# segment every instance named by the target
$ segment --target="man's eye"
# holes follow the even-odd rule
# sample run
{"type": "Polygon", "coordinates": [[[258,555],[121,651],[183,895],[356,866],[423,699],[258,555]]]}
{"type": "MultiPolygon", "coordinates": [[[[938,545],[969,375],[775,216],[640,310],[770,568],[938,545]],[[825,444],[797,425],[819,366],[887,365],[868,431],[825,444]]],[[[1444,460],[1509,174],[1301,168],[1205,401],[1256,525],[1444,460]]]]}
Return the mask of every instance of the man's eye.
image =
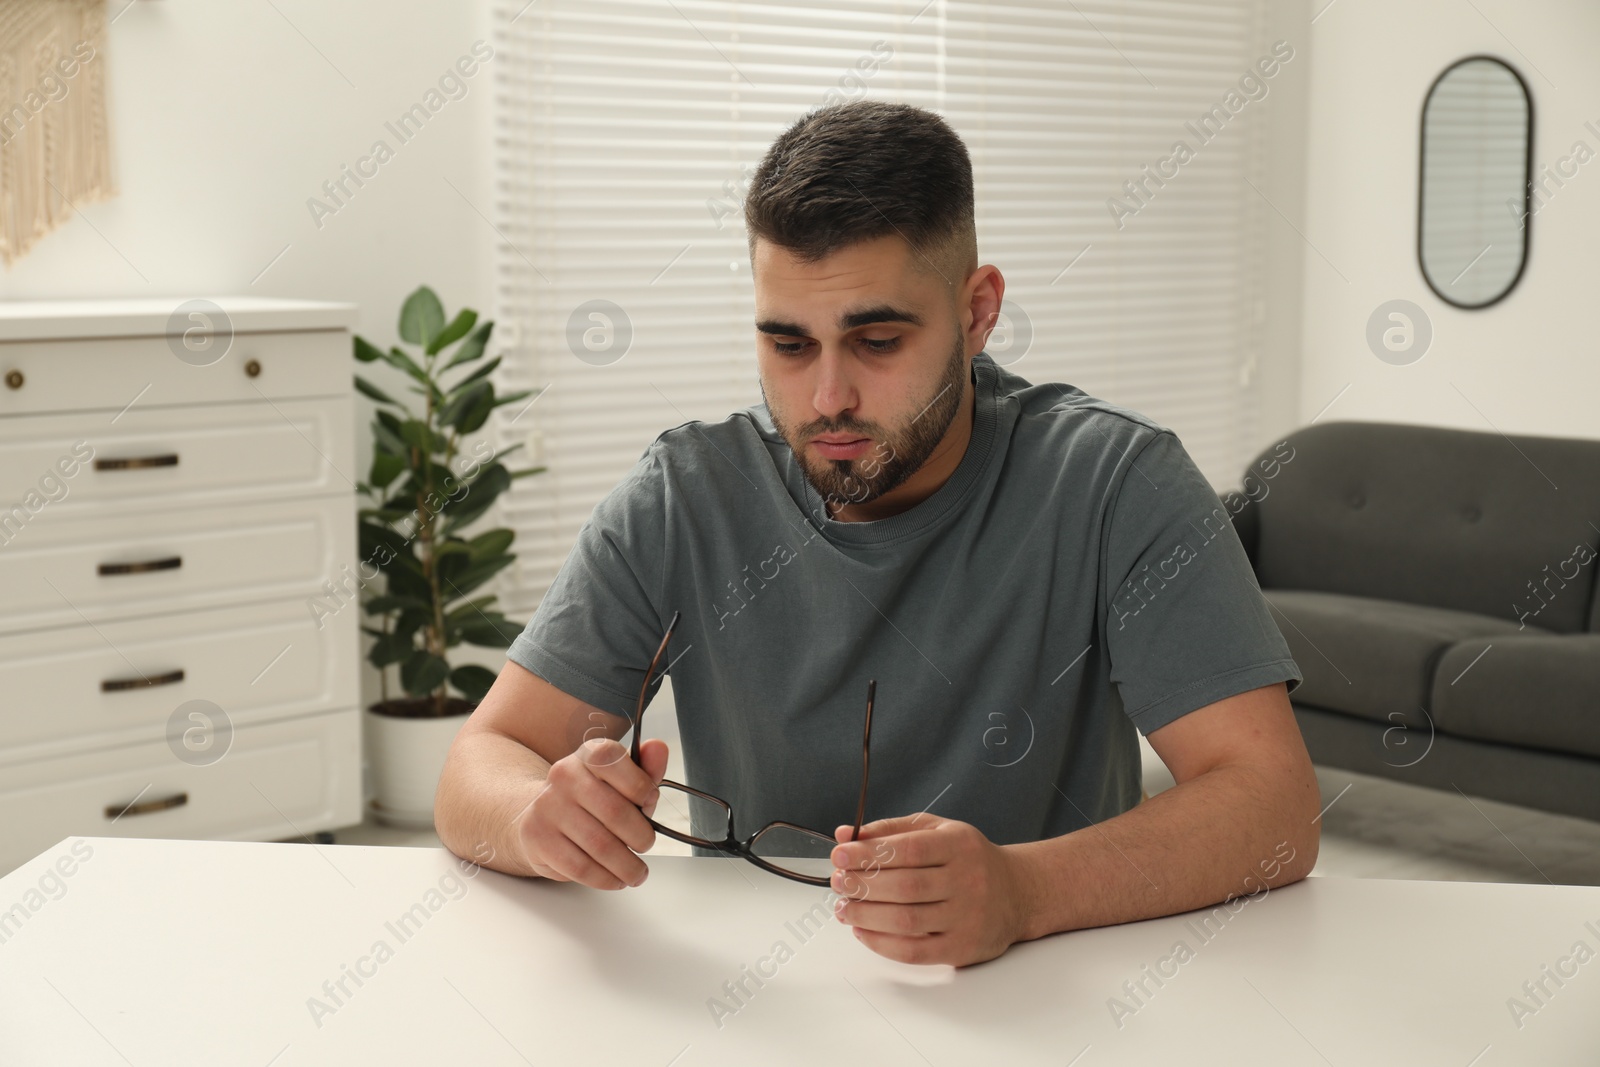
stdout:
{"type": "Polygon", "coordinates": [[[885,354],[893,351],[899,346],[900,337],[892,337],[885,339],[861,338],[862,342],[871,352],[885,354]]]}
{"type": "Polygon", "coordinates": [[[772,344],[774,351],[782,355],[794,355],[799,353],[804,347],[804,342],[780,342],[774,341],[772,344]]]}

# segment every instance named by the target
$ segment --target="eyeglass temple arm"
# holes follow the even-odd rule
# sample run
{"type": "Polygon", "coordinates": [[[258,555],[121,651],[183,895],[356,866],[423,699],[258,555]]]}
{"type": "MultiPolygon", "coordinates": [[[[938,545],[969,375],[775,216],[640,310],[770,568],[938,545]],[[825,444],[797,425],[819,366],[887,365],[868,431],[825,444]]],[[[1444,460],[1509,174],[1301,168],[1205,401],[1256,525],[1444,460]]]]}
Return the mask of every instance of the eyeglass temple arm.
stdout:
{"type": "Polygon", "coordinates": [[[864,816],[870,766],[870,745],[871,725],[876,683],[875,679],[868,682],[867,702],[863,738],[863,766],[858,804],[851,841],[859,839],[864,816]]]}
{"type": "Polygon", "coordinates": [[[639,759],[642,733],[642,717],[645,707],[646,696],[657,665],[665,653],[672,634],[681,616],[681,611],[675,611],[656,653],[647,669],[639,695],[632,721],[633,731],[631,746],[632,759],[637,763],[639,759]]]}

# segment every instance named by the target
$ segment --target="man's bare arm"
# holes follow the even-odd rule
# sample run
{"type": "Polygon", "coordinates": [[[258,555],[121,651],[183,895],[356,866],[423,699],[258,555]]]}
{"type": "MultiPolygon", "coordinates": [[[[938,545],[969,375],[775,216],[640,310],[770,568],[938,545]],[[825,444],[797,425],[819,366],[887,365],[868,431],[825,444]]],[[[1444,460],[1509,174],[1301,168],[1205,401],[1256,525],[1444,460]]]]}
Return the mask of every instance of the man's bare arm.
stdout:
{"type": "Polygon", "coordinates": [[[1176,785],[1117,817],[1054,839],[1006,847],[1021,861],[1025,923],[1021,939],[1031,939],[1054,932],[1168,915],[1275,888],[1303,878],[1314,866],[1318,851],[1320,794],[1314,772],[1282,682],[1230,697],[1190,713],[1149,735],[1149,742],[1173,774],[1176,785]]]}
{"type": "Polygon", "coordinates": [[[435,798],[435,823],[442,843],[454,853],[505,873],[577,881],[599,888],[619,888],[642,881],[647,869],[635,853],[648,851],[655,837],[639,806],[653,812],[656,784],[665,773],[666,745],[658,740],[645,742],[641,755],[647,769],[641,769],[618,742],[629,722],[571,696],[509,659],[489,692],[458,733],[447,758],[435,798]]]}

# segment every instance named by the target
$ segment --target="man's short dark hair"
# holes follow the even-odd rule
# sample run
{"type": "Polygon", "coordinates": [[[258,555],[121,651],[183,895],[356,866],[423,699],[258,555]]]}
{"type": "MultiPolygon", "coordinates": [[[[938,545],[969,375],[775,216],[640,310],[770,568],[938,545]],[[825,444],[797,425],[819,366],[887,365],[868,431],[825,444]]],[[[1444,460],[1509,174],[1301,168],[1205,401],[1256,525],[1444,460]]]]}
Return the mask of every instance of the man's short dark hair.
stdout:
{"type": "Polygon", "coordinates": [[[796,121],[774,141],[754,174],[743,208],[752,258],[758,238],[771,242],[803,262],[814,262],[860,241],[896,234],[909,244],[919,267],[939,272],[953,289],[977,266],[972,170],[965,144],[943,118],[931,112],[906,104],[861,100],[816,109],[796,121]]]}

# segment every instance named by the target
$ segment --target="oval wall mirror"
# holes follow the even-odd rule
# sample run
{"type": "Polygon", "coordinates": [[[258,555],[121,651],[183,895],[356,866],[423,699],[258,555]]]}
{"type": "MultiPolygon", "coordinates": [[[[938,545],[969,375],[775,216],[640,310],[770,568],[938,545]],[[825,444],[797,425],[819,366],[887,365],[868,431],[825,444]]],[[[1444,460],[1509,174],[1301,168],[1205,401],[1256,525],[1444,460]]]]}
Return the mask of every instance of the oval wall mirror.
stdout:
{"type": "Polygon", "coordinates": [[[1431,289],[1444,301],[1461,308],[1485,308],[1506,296],[1520,278],[1527,258],[1531,161],[1532,104],[1525,82],[1508,64],[1490,56],[1470,56],[1451,65],[1437,78],[1427,94],[1422,111],[1418,217],[1418,254],[1422,272],[1431,289]]]}

